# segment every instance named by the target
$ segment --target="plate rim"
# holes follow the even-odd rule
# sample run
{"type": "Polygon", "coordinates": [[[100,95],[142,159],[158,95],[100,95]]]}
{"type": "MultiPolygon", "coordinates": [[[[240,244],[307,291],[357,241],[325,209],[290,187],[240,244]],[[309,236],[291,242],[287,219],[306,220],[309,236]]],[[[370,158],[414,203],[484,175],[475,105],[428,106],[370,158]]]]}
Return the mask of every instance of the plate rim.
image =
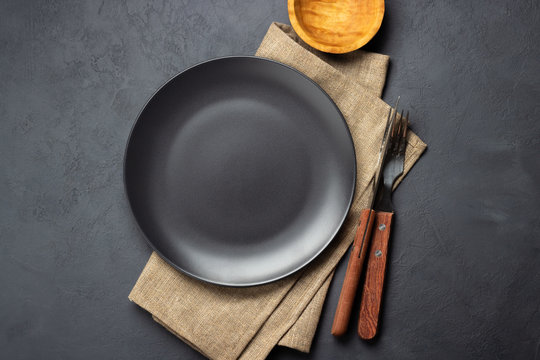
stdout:
{"type": "Polygon", "coordinates": [[[122,177],[124,191],[124,195],[128,201],[130,212],[138,230],[152,250],[158,254],[160,258],[177,270],[195,279],[211,284],[230,287],[239,287],[237,288],[263,285],[277,281],[293,274],[304,268],[315,260],[330,244],[334,240],[341,229],[350,211],[356,190],[357,170],[356,150],[350,129],[340,109],[334,101],[323,88],[312,79],[297,69],[291,66],[269,58],[252,55],[232,55],[228,56],[214,57],[187,67],[171,77],[155,90],[148,98],[138,113],[131,127],[126,143],[123,156],[122,177]],[[352,149],[353,163],[353,172],[352,186],[346,209],[335,230],[323,246],[311,257],[306,261],[292,270],[284,274],[266,280],[246,283],[238,283],[214,280],[195,274],[183,269],[172,261],[159,250],[153,243],[142,228],[135,213],[134,207],[129,195],[126,174],[128,151],[132,142],[134,132],[137,125],[141,120],[141,116],[150,103],[160,92],[177,78],[190,70],[208,63],[218,61],[231,59],[247,59],[268,62],[279,65],[300,75],[318,88],[328,99],[339,115],[344,126],[352,149]]]}

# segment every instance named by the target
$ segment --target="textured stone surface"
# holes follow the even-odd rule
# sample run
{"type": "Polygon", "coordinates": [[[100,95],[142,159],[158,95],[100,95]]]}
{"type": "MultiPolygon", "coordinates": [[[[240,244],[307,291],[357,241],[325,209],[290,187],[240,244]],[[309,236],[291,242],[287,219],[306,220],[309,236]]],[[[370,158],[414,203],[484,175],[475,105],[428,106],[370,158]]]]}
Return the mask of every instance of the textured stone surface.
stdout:
{"type": "MultiPolygon", "coordinates": [[[[153,322],[149,316],[126,299],[150,252],[136,228],[123,193],[122,160],[127,135],[141,106],[164,81],[188,66],[215,56],[254,53],[271,21],[287,22],[286,1],[82,1],[4,0],[0,2],[0,243],[0,357],[8,359],[62,359],[126,358],[199,359],[203,357],[153,322]]],[[[394,196],[397,212],[384,302],[381,335],[372,343],[361,342],[353,332],[339,341],[328,334],[346,264],[338,268],[310,356],[281,348],[271,353],[270,359],[469,359],[540,359],[540,77],[540,8],[536,1],[400,1],[387,1],[387,12],[381,31],[366,48],[391,55],[391,67],[384,98],[391,102],[399,93],[411,109],[412,127],[430,147],[394,196]]]]}

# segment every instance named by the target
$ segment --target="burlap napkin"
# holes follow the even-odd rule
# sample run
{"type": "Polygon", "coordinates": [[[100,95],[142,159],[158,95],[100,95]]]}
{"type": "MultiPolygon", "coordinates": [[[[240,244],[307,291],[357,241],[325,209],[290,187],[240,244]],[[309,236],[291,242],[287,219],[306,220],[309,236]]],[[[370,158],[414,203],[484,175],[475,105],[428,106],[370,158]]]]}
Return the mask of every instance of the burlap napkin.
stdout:
{"type": "MultiPolygon", "coordinates": [[[[242,288],[223,287],[198,281],[175,270],[157,255],[153,253],[129,296],[130,300],[150,312],[155,320],[188,344],[211,359],[264,359],[276,344],[308,352],[316,329],[325,297],[336,265],[345,253],[352,242],[359,213],[369,199],[368,183],[375,166],[389,106],[380,99],[384,84],[389,60],[388,56],[358,51],[346,55],[332,56],[318,52],[305,45],[288,25],[273,23],[270,27],[255,55],[276,60],[294,67],[311,78],[323,88],[337,104],[347,121],[354,140],[357,159],[357,178],[355,199],[341,231],[326,250],[303,270],[279,281],[261,286],[242,288]]],[[[406,150],[405,175],[427,146],[412,132],[408,132],[408,145],[406,150]]]]}

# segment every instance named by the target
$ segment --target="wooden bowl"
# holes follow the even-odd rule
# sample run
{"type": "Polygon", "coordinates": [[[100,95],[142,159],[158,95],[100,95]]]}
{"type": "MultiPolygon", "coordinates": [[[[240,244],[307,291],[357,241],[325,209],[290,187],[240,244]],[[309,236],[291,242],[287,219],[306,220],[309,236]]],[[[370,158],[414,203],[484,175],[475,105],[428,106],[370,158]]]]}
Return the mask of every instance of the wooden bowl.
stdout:
{"type": "Polygon", "coordinates": [[[384,14],[384,0],[288,0],[288,11],[291,24],[301,39],[311,46],[321,51],[329,53],[346,53],[358,49],[370,41],[380,28],[384,14]]]}

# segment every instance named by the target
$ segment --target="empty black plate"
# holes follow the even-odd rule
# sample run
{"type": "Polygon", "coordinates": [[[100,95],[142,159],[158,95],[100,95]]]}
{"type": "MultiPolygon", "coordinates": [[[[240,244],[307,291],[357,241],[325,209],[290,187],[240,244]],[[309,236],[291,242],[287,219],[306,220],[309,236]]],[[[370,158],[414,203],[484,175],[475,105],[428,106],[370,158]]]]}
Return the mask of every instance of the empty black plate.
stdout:
{"type": "Polygon", "coordinates": [[[208,61],[190,68],[173,78],[157,91],[141,112],[132,130],[126,150],[124,176],[127,195],[136,220],[153,249],[176,268],[199,279],[218,284],[236,286],[256,285],[279,279],[298,270],[315,258],[331,241],[344,221],[353,197],[355,180],[355,157],[353,144],[347,125],[335,104],[319,86],[298,71],[277,62],[255,57],[228,57],[208,61]]]}

